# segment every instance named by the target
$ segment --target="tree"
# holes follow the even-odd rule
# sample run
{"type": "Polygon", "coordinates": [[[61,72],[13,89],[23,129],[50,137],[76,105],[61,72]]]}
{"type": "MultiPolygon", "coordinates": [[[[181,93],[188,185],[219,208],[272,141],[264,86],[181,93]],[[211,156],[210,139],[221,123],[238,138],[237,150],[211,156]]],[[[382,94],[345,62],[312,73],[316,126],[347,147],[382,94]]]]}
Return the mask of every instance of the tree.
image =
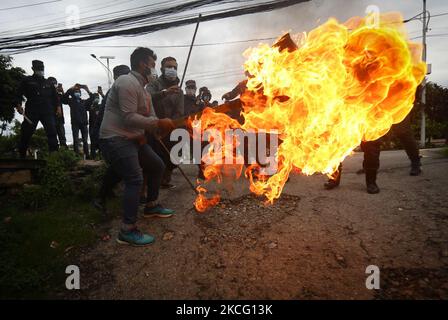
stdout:
{"type": "MultiPolygon", "coordinates": [[[[429,81],[426,86],[426,97],[425,112],[427,117],[426,121],[427,129],[427,142],[431,142],[431,138],[437,139],[444,138],[448,140],[448,89],[429,81]]],[[[412,111],[411,116],[414,130],[418,134],[420,130],[421,114],[420,116],[421,106],[420,99],[417,98],[415,107],[412,111]]]]}
{"type": "Polygon", "coordinates": [[[15,112],[13,102],[14,104],[15,94],[16,90],[20,82],[25,75],[25,71],[19,67],[13,67],[12,62],[12,57],[3,55],[0,55],[0,120],[2,123],[0,126],[4,129],[5,125],[13,120],[15,112]]]}

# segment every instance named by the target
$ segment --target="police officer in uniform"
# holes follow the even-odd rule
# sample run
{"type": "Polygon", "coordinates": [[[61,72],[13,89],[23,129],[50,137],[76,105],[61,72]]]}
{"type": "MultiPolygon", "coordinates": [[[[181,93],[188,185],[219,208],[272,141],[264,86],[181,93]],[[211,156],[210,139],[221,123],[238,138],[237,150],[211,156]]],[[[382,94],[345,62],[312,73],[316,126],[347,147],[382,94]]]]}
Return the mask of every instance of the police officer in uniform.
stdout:
{"type": "Polygon", "coordinates": [[[195,80],[187,80],[185,84],[184,105],[184,116],[188,116],[199,112],[202,111],[199,106],[198,103],[196,95],[196,91],[197,89],[195,80]]]}
{"type": "Polygon", "coordinates": [[[44,65],[42,61],[37,60],[33,60],[32,65],[33,75],[25,77],[20,84],[17,91],[15,105],[16,109],[20,114],[24,114],[25,118],[21,126],[21,135],[19,143],[19,153],[21,158],[25,158],[30,140],[36,129],[38,122],[41,122],[47,135],[49,152],[58,151],[58,145],[55,118],[54,113],[61,114],[61,106],[59,102],[56,89],[51,82],[44,78],[44,65]],[[25,112],[22,107],[23,97],[26,97],[25,112]]]}
{"type": "MultiPolygon", "coordinates": [[[[358,172],[361,173],[365,173],[367,192],[371,194],[379,193],[379,188],[376,183],[377,172],[380,164],[380,147],[382,138],[374,141],[361,142],[361,148],[364,153],[363,169],[358,172]]],[[[421,164],[419,150],[412,132],[409,115],[400,123],[395,124],[391,128],[392,132],[399,138],[406,152],[411,163],[410,176],[417,176],[421,174],[421,164]]],[[[325,189],[330,190],[339,186],[342,172],[342,164],[340,164],[337,171],[324,185],[325,189]]]]}

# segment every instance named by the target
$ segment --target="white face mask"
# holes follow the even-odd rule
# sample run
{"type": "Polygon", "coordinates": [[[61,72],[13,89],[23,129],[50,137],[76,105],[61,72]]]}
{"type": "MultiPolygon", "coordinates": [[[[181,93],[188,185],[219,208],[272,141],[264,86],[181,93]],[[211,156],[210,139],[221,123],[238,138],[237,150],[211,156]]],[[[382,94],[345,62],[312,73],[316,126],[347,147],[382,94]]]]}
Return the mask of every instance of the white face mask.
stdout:
{"type": "Polygon", "coordinates": [[[175,80],[177,77],[177,70],[173,67],[169,67],[171,68],[164,68],[164,73],[165,77],[166,77],[171,80],[175,80]]]}
{"type": "Polygon", "coordinates": [[[44,77],[44,70],[36,70],[35,73],[37,76],[44,77]]]}
{"type": "Polygon", "coordinates": [[[150,75],[152,78],[153,79],[157,79],[158,76],[157,72],[155,68],[151,68],[150,71],[151,71],[150,75]]]}
{"type": "Polygon", "coordinates": [[[191,96],[195,96],[196,90],[191,88],[186,88],[186,94],[191,96]]]}

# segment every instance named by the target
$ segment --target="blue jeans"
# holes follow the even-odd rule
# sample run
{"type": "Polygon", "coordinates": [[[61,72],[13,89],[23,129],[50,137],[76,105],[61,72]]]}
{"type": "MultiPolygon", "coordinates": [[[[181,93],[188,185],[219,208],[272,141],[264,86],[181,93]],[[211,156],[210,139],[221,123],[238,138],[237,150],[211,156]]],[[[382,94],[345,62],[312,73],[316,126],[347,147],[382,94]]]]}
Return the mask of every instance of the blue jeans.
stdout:
{"type": "Polygon", "coordinates": [[[136,224],[140,197],[140,193],[143,183],[143,172],[148,175],[147,197],[147,201],[157,201],[160,187],[165,166],[163,162],[150,146],[146,144],[139,146],[137,142],[120,137],[115,137],[107,139],[100,139],[99,143],[103,156],[117,176],[121,178],[125,183],[125,187],[123,201],[123,224],[136,224]]]}

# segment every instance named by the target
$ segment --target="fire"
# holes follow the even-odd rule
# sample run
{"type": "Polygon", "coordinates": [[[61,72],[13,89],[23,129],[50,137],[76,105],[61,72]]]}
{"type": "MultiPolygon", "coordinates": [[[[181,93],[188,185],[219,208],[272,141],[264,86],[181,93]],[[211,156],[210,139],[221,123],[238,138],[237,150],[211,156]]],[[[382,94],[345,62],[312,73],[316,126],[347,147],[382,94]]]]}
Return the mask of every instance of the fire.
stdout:
{"type": "MultiPolygon", "coordinates": [[[[270,203],[279,197],[291,171],[295,170],[307,175],[318,173],[330,175],[335,172],[339,164],[363,141],[375,140],[386,134],[393,124],[401,122],[412,108],[417,87],[426,73],[426,66],[421,59],[421,47],[409,41],[399,13],[381,14],[379,26],[368,25],[368,18],[353,18],[342,24],[333,18],[302,37],[297,36],[297,50],[283,50],[263,44],[255,48],[249,48],[244,54],[247,59],[244,66],[251,76],[247,84],[248,90],[242,95],[244,124],[240,127],[245,130],[272,129],[278,130],[281,143],[277,150],[278,172],[267,178],[258,177],[253,165],[245,170],[250,182],[250,190],[258,195],[264,195],[270,203]]],[[[202,130],[213,128],[220,130],[240,126],[237,122],[226,115],[209,110],[202,115],[201,120],[207,124],[202,130]]],[[[211,162],[205,169],[206,181],[219,180],[229,166],[211,162]]],[[[212,197],[212,201],[204,202],[205,186],[200,186],[201,192],[194,205],[200,212],[219,201],[219,196],[212,197]]],[[[212,157],[218,154],[233,152],[232,146],[225,145],[219,150],[211,150],[205,157],[212,157]]],[[[229,165],[238,172],[238,166],[229,165]]]]}
{"type": "Polygon", "coordinates": [[[210,198],[207,198],[206,194],[207,190],[203,187],[200,185],[197,186],[198,195],[194,203],[195,207],[198,212],[204,212],[210,207],[214,206],[219,203],[220,199],[221,199],[219,194],[214,195],[210,198]]]}

